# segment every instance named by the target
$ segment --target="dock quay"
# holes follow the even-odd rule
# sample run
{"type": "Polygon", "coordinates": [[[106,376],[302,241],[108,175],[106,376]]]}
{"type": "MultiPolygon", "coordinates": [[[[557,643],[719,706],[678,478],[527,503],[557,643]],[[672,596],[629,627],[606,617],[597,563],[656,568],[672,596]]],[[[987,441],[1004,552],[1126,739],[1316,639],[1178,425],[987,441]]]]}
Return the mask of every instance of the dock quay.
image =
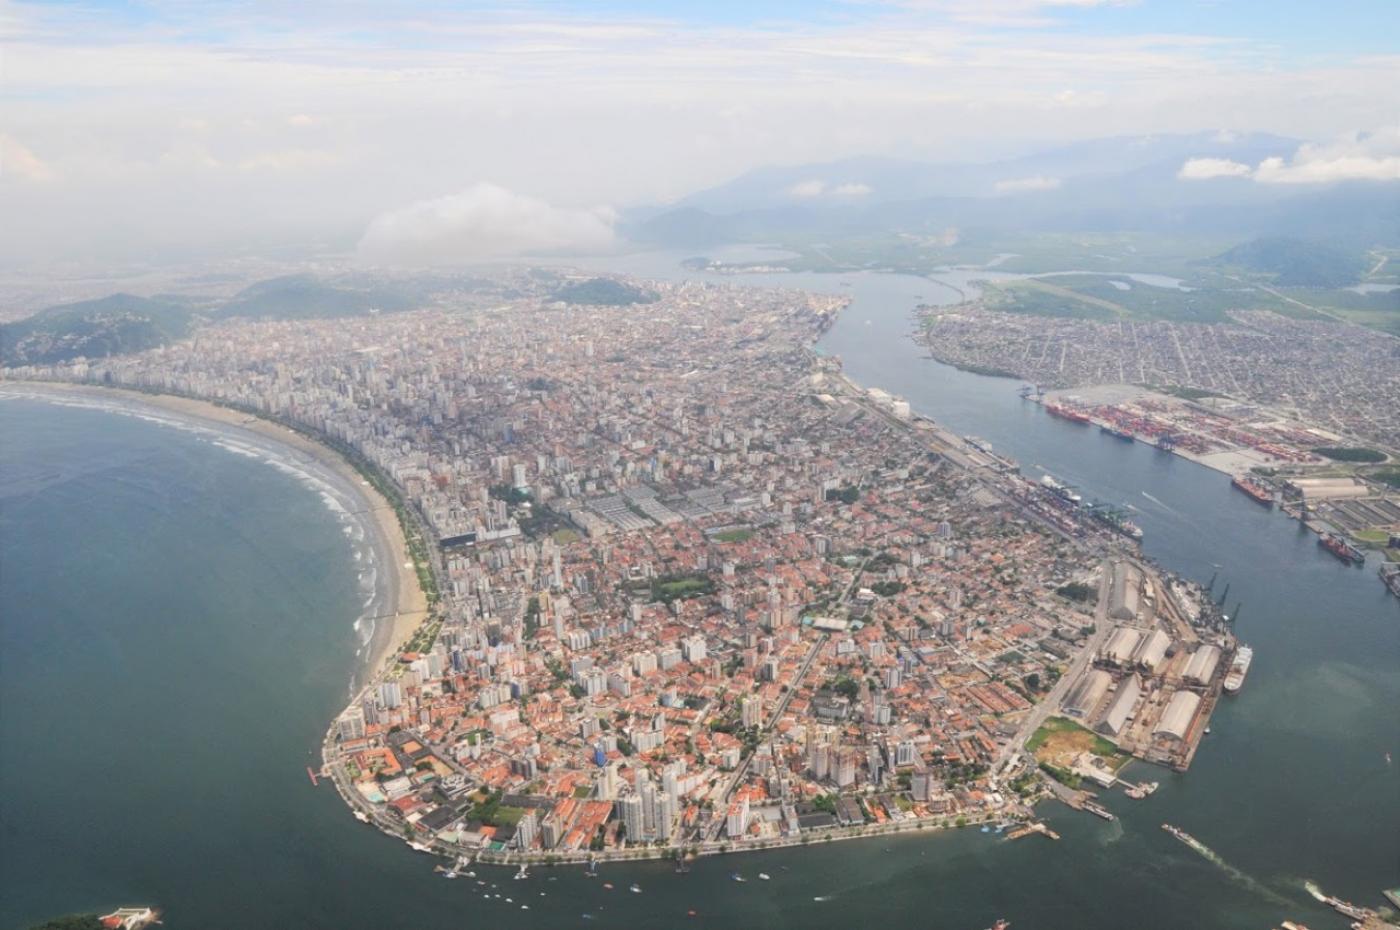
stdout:
{"type": "Polygon", "coordinates": [[[1019,839],[1032,834],[1040,834],[1052,840],[1059,840],[1061,836],[1042,822],[1033,822],[1019,827],[1007,834],[1009,840],[1019,839]]]}

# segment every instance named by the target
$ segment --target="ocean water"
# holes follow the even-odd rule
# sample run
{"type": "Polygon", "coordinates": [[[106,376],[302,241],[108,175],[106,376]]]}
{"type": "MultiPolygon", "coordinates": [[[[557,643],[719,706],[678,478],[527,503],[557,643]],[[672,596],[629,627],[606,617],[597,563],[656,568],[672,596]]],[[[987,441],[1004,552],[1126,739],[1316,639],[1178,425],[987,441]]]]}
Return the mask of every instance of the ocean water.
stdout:
{"type": "Polygon", "coordinates": [[[1238,632],[1257,652],[1244,692],[1222,704],[1191,771],[1183,776],[1138,765],[1133,773],[1163,783],[1145,802],[1109,795],[1116,824],[1049,805],[1042,812],[1064,840],[1008,840],[975,831],[919,834],[702,860],[683,876],[661,863],[604,866],[596,880],[576,869],[540,869],[521,882],[502,869],[448,882],[432,874],[433,860],[355,821],[328,785],[313,789],[304,773],[357,668],[354,621],[363,608],[353,541],[319,495],[285,472],[177,430],[126,417],[26,401],[0,401],[0,929],[59,913],[143,901],[165,906],[170,928],[762,927],[805,928],[868,926],[977,930],[1004,916],[1023,928],[1259,928],[1292,918],[1319,928],[1344,924],[1306,895],[1302,882],[1375,906],[1381,888],[1400,884],[1400,771],[1383,757],[1400,753],[1400,607],[1374,575],[1330,559],[1291,523],[1233,491],[1220,474],[1053,419],[1015,396],[1016,383],[968,375],[928,361],[907,337],[910,308],[970,283],[872,275],[729,277],[728,281],[849,290],[856,300],[821,344],[861,382],[894,391],[959,432],[981,434],[1032,471],[1043,468],[1080,486],[1087,496],[1133,505],[1151,556],[1188,576],[1231,583],[1230,602],[1244,601],[1238,632]],[[1213,848],[1222,861],[1210,863],[1159,829],[1164,820],[1183,826],[1213,848]]]}

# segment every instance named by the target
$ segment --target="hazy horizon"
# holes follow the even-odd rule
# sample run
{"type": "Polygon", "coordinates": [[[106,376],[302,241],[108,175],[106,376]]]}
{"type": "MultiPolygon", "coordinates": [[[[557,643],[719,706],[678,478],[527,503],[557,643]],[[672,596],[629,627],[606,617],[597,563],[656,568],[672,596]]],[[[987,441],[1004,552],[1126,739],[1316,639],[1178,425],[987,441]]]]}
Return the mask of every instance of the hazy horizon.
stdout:
{"type": "MultiPolygon", "coordinates": [[[[1213,131],[1271,133],[1305,142],[1252,164],[1198,158],[1181,177],[1230,177],[1293,185],[1400,178],[1399,11],[1384,2],[1333,5],[1098,3],[1093,0],[934,0],[926,3],[717,4],[436,4],[401,20],[368,4],[313,4],[286,11],[265,3],[6,5],[0,8],[5,120],[0,126],[0,197],[12,217],[0,236],[7,264],[92,263],[363,247],[375,258],[446,247],[475,258],[562,247],[595,251],[610,244],[619,210],[671,202],[758,168],[876,155],[950,164],[982,162],[1099,137],[1213,131]]],[[[832,185],[814,179],[790,187],[793,202],[878,200],[882,192],[861,180],[832,185]]],[[[1056,179],[1035,175],[1002,179],[1008,193],[1055,185],[1056,179]]]]}

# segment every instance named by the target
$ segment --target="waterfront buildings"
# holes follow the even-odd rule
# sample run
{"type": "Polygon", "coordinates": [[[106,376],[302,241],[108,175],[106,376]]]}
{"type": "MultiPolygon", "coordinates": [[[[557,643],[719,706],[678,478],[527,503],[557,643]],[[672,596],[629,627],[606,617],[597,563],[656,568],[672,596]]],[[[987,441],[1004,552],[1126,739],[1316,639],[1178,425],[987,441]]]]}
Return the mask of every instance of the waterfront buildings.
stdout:
{"type": "MultiPolygon", "coordinates": [[[[1045,507],[1002,462],[972,454],[895,401],[857,388],[809,348],[840,308],[841,299],[698,284],[651,285],[656,301],[611,307],[563,304],[529,271],[506,271],[454,301],[413,312],[348,321],[228,322],[202,329],[191,339],[143,354],[33,373],[193,394],[273,416],[337,441],[400,489],[424,579],[437,595],[432,618],[335,722],[325,759],[346,797],[382,828],[441,850],[555,856],[799,841],[805,832],[1014,814],[1020,742],[1033,708],[1093,641],[1094,606],[1062,595],[1069,582],[1096,584],[1105,554],[1126,542],[1072,512],[1045,507]]],[[[1126,565],[1113,574],[1115,616],[1130,622],[1148,607],[1146,572],[1126,565]]],[[[1067,706],[1087,719],[1097,714],[1113,676],[1097,668],[1067,706]]],[[[1150,635],[1120,657],[1152,672],[1166,648],[1150,635]]]]}

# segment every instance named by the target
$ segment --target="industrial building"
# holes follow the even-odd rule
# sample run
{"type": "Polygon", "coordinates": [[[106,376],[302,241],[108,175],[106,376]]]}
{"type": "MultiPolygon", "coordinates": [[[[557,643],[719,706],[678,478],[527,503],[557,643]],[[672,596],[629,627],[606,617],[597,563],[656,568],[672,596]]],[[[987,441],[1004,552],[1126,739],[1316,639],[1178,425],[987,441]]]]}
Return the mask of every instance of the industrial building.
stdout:
{"type": "Polygon", "coordinates": [[[1098,669],[1092,669],[1070,691],[1063,706],[1066,713],[1074,717],[1083,718],[1093,712],[1106,693],[1113,680],[1109,673],[1098,669]]]}
{"type": "Polygon", "coordinates": [[[1143,571],[1127,561],[1114,564],[1110,594],[1109,617],[1116,620],[1131,620],[1137,617],[1141,606],[1141,591],[1144,580],[1143,571]]]}
{"type": "Polygon", "coordinates": [[[1221,656],[1221,650],[1215,645],[1207,644],[1199,647],[1192,655],[1183,674],[1183,678],[1189,682],[1204,686],[1209,683],[1218,667],[1221,656]]]}
{"type": "Polygon", "coordinates": [[[1141,631],[1127,627],[1119,627],[1112,634],[1104,647],[1102,655],[1107,661],[1120,666],[1125,666],[1130,663],[1137,650],[1143,635],[1141,631]]]}
{"type": "Polygon", "coordinates": [[[1143,638],[1134,655],[1134,661],[1148,672],[1154,674],[1158,671],[1166,657],[1167,651],[1171,644],[1171,639],[1166,633],[1160,630],[1154,630],[1143,638]]]}
{"type": "Polygon", "coordinates": [[[1171,739],[1184,742],[1201,704],[1202,699],[1198,694],[1185,690],[1178,690],[1171,698],[1161,716],[1153,732],[1154,737],[1171,739]]]}
{"type": "Polygon", "coordinates": [[[1108,710],[1095,729],[1102,734],[1114,738],[1123,732],[1142,693],[1141,680],[1134,674],[1126,677],[1121,683],[1118,691],[1108,710]]]}

